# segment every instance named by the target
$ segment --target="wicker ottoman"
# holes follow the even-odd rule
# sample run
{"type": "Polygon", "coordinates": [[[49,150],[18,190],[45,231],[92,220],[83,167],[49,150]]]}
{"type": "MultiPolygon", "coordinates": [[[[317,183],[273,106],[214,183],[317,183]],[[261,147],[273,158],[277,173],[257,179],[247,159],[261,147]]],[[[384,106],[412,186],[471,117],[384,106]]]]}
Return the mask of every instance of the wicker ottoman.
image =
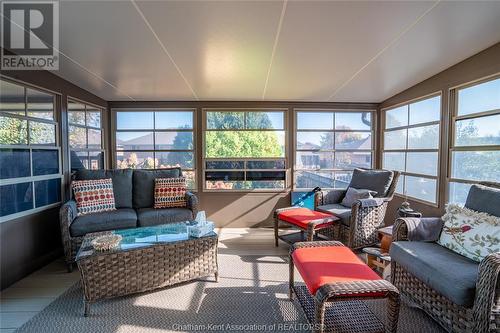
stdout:
{"type": "Polygon", "coordinates": [[[308,319],[316,332],[322,332],[326,326],[336,331],[381,332],[396,332],[400,305],[399,291],[389,282],[382,279],[356,256],[352,251],[341,243],[336,241],[320,241],[316,242],[305,242],[295,243],[290,250],[289,293],[291,299],[296,295],[308,319]],[[388,303],[387,316],[387,327],[372,313],[362,300],[386,298],[388,303]],[[304,281],[306,286],[294,286],[294,266],[298,270],[304,281]]]}

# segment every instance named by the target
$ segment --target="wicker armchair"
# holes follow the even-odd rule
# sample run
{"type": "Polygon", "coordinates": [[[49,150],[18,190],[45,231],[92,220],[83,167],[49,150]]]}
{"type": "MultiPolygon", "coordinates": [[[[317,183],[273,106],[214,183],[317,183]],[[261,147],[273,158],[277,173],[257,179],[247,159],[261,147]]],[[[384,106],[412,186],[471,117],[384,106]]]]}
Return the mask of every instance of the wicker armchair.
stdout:
{"type": "Polygon", "coordinates": [[[334,240],[338,240],[352,249],[357,249],[372,245],[379,241],[377,230],[384,226],[384,220],[388,204],[392,200],[400,174],[398,171],[376,170],[367,170],[355,169],[350,186],[357,188],[372,189],[376,191],[372,186],[367,177],[361,175],[368,172],[375,173],[384,173],[389,175],[388,182],[389,186],[385,192],[377,196],[377,204],[370,203],[366,204],[367,200],[363,199],[357,200],[350,209],[340,205],[346,193],[347,189],[336,189],[328,191],[320,191],[315,194],[315,210],[331,213],[341,218],[341,222],[337,224],[334,228],[325,229],[318,232],[334,240]],[[359,176],[362,180],[354,178],[359,176]]]}

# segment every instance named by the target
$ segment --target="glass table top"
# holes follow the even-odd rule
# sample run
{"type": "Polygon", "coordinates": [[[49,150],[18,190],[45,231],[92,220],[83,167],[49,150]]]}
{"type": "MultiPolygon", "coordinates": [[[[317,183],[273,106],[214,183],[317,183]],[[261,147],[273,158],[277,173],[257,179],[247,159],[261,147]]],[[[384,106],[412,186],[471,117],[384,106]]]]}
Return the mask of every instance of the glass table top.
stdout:
{"type": "MultiPolygon", "coordinates": [[[[195,221],[190,221],[186,222],[174,223],[148,227],[142,227],[110,231],[108,234],[114,234],[122,236],[122,239],[117,247],[108,251],[95,251],[90,242],[96,237],[85,237],[84,241],[78,252],[76,259],[77,260],[94,255],[109,253],[113,253],[151,246],[156,244],[169,243],[188,240],[189,239],[199,239],[191,236],[190,237],[188,228],[196,226],[199,224],[195,221]]],[[[217,235],[214,231],[199,238],[210,237],[217,236],[217,235]]]]}

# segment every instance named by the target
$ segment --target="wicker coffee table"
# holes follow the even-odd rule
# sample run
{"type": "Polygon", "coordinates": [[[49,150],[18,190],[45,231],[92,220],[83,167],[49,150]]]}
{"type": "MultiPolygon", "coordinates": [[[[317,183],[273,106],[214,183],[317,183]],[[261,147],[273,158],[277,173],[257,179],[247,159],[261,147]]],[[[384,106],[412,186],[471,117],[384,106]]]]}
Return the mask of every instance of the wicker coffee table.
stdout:
{"type": "Polygon", "coordinates": [[[200,238],[193,238],[188,235],[188,226],[196,222],[185,222],[148,227],[101,232],[86,235],[76,258],[84,291],[84,315],[88,316],[90,309],[90,304],[96,301],[155,289],[207,276],[214,274],[216,282],[218,278],[217,251],[218,235],[214,232],[200,238]],[[123,237],[118,247],[109,251],[101,252],[95,250],[90,243],[94,238],[106,234],[117,234],[123,237]]]}

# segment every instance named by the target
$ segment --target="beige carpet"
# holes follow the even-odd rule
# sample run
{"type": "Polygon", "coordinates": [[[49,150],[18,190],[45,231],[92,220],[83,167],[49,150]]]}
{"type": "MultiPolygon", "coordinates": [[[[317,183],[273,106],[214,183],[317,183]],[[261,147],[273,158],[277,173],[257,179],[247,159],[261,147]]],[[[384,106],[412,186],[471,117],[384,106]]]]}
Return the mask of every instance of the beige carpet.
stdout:
{"type": "MultiPolygon", "coordinates": [[[[296,301],[290,302],[287,297],[288,285],[288,265],[285,258],[274,256],[259,257],[253,256],[219,255],[220,278],[218,283],[213,282],[213,277],[160,290],[100,302],[92,305],[90,317],[83,317],[82,290],[79,283],[76,284],[18,330],[20,332],[188,332],[309,332],[309,327],[304,314],[296,301]]],[[[399,332],[442,332],[444,331],[420,310],[403,306],[400,313],[399,332]]],[[[368,307],[383,320],[385,308],[383,301],[367,302],[368,307]]]]}

